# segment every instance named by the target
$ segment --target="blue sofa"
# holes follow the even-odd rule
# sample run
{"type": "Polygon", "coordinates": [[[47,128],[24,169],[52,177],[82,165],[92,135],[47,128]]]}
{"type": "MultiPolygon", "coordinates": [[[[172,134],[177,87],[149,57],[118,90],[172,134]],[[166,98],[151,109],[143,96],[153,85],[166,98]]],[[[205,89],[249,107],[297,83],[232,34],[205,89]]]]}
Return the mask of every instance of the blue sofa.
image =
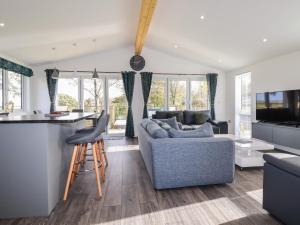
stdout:
{"type": "Polygon", "coordinates": [[[154,188],[157,189],[164,189],[190,186],[229,183],[232,182],[234,177],[234,145],[232,140],[225,138],[209,137],[211,138],[159,138],[155,139],[151,137],[142,125],[139,125],[139,144],[141,153],[154,188]]]}

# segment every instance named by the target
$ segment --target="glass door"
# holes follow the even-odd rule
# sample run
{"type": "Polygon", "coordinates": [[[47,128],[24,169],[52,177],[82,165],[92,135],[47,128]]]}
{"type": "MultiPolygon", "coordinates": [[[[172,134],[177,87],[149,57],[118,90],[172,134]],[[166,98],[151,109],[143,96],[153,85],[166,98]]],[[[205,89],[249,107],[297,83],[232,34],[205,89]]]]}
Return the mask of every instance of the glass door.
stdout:
{"type": "Polygon", "coordinates": [[[127,112],[128,108],[122,79],[120,78],[108,78],[107,80],[108,94],[108,111],[110,115],[110,120],[108,128],[108,134],[113,135],[125,135],[125,131],[127,116],[127,112]]]}

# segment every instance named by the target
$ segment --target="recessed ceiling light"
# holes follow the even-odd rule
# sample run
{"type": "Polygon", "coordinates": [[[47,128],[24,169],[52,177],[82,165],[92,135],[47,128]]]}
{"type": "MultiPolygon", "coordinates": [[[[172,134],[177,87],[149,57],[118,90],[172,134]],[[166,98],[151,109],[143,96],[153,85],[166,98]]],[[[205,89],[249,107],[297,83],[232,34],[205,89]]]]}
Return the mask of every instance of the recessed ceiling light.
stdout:
{"type": "Polygon", "coordinates": [[[205,16],[203,15],[199,18],[202,20],[206,19],[205,18],[205,16]]]}
{"type": "Polygon", "coordinates": [[[178,47],[178,45],[176,44],[174,44],[174,48],[177,49],[178,47]]]}
{"type": "Polygon", "coordinates": [[[0,23],[0,27],[4,27],[6,25],[4,23],[0,23]]]}
{"type": "Polygon", "coordinates": [[[264,43],[268,41],[268,39],[267,38],[263,38],[263,41],[264,43]]]}

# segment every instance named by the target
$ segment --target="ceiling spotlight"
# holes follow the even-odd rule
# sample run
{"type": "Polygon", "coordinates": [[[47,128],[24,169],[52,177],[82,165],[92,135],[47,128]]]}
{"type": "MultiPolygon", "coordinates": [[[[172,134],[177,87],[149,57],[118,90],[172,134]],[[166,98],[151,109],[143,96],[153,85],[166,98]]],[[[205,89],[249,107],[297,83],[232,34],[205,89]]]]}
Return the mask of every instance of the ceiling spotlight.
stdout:
{"type": "Polygon", "coordinates": [[[6,25],[4,23],[0,23],[0,27],[4,27],[6,25]]]}
{"type": "Polygon", "coordinates": [[[202,20],[206,19],[205,18],[205,16],[203,15],[199,18],[202,20]]]}
{"type": "Polygon", "coordinates": [[[176,45],[175,43],[174,48],[177,49],[178,47],[177,43],[176,45]]]}
{"type": "Polygon", "coordinates": [[[263,38],[263,41],[264,43],[268,41],[268,39],[267,38],[263,38]]]}

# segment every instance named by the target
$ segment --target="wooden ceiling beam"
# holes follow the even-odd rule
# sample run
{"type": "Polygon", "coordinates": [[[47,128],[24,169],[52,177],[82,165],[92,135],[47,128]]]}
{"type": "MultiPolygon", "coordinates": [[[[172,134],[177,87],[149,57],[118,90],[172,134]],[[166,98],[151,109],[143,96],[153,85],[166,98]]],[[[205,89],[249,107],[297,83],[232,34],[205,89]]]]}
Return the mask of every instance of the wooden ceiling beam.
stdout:
{"type": "Polygon", "coordinates": [[[157,1],[158,0],[142,0],[142,4],[140,14],[137,32],[136,36],[135,47],[135,53],[136,55],[140,55],[142,51],[149,28],[151,21],[155,8],[157,1]]]}

